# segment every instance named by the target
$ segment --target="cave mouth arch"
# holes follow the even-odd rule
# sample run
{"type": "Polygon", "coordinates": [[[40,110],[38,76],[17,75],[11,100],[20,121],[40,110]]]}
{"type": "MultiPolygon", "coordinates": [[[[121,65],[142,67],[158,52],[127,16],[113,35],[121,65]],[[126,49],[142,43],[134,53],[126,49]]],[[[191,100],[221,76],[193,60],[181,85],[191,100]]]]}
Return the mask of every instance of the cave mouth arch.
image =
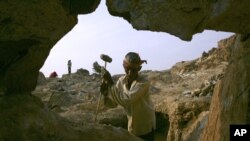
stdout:
{"type": "MultiPolygon", "coordinates": [[[[23,125],[29,131],[35,131],[42,134],[34,140],[39,139],[39,137],[54,137],[55,134],[64,135],[65,133],[75,135],[73,132],[68,133],[59,129],[64,129],[60,122],[55,120],[54,116],[45,110],[44,110],[40,101],[29,95],[31,90],[33,90],[38,72],[45,60],[52,46],[76,24],[76,18],[63,10],[60,1],[50,1],[49,3],[42,1],[32,1],[32,5],[27,1],[14,2],[8,1],[5,5],[5,1],[1,3],[1,12],[4,11],[3,18],[0,22],[1,40],[0,44],[1,50],[1,58],[0,62],[4,67],[0,69],[0,111],[5,116],[1,116],[0,124],[5,128],[0,128],[4,130],[1,139],[7,137],[13,137],[7,140],[17,140],[17,138],[22,136],[20,131],[22,130],[18,125],[23,125]],[[42,129],[50,129],[56,127],[57,131],[50,134],[43,133],[40,131],[41,123],[49,123],[42,129]],[[25,116],[33,112],[36,111],[34,118],[40,121],[39,125],[35,124],[37,120],[27,120],[25,116]],[[24,120],[32,126],[28,126],[22,122],[24,120]],[[18,135],[13,135],[14,131],[18,132],[18,135]],[[21,48],[11,48],[12,45],[21,48]],[[12,132],[8,133],[9,128],[12,132]],[[22,108],[27,109],[27,111],[23,110],[22,108]],[[9,62],[5,62],[6,58],[9,62]],[[18,118],[15,117],[19,114],[18,118]],[[52,21],[51,23],[46,21],[52,21]],[[2,123],[6,121],[8,123],[2,123]],[[20,113],[15,112],[20,111],[20,113]]],[[[225,13],[218,13],[218,18],[210,20],[212,24],[208,25],[210,29],[225,31],[239,31],[235,33],[247,33],[249,30],[245,23],[248,23],[249,18],[246,18],[238,15],[242,15],[249,17],[248,11],[243,9],[248,8],[248,4],[242,2],[235,8],[241,9],[240,12],[231,12],[232,4],[234,8],[235,2],[231,1],[228,5],[228,9],[224,9],[225,13]],[[226,19],[230,19],[220,24],[216,24],[226,19]],[[241,17],[241,23],[238,22],[238,17],[241,17]]],[[[227,133],[220,132],[217,136],[227,136],[227,133]]],[[[218,9],[219,4],[224,2],[219,1],[215,5],[218,9]]],[[[26,132],[26,137],[30,139],[29,132],[26,132]]],[[[62,60],[55,63],[57,64],[62,61],[65,67],[66,63],[62,60]]],[[[248,63],[238,65],[247,66],[248,63]]],[[[54,67],[48,71],[50,72],[56,68],[54,67]]],[[[195,8],[193,12],[200,10],[195,8]]],[[[66,131],[72,131],[68,127],[66,131]]],[[[237,84],[236,82],[232,81],[232,84],[237,84]]],[[[228,122],[233,121],[233,119],[229,119],[228,122]]],[[[188,7],[183,10],[190,10],[188,7]]],[[[125,43],[130,43],[127,39],[125,43]]],[[[223,110],[220,115],[224,115],[223,110]]],[[[228,113],[227,117],[232,117],[228,113]]],[[[237,94],[237,92],[228,94],[237,94]]],[[[218,11],[223,12],[220,8],[218,11]]],[[[238,79],[241,75],[237,75],[238,79]]],[[[155,51],[155,48],[150,51],[155,51]]],[[[108,49],[103,47],[104,50],[108,49]]],[[[242,84],[244,82],[238,82],[242,84]]],[[[236,113],[240,111],[236,110],[236,113]]],[[[102,53],[107,53],[103,51],[102,53]]],[[[148,66],[150,68],[154,67],[148,66]]]]}
{"type": "Polygon", "coordinates": [[[115,17],[110,15],[105,4],[105,1],[102,1],[98,7],[93,13],[86,15],[78,15],[78,24],[68,33],[51,49],[50,54],[40,70],[48,77],[51,72],[56,71],[61,76],[67,73],[67,61],[72,59],[72,71],[75,72],[81,68],[86,69],[93,73],[92,66],[93,62],[98,61],[100,65],[105,63],[100,59],[100,54],[107,54],[113,58],[112,63],[108,64],[108,68],[111,74],[119,74],[124,73],[122,66],[122,61],[126,53],[130,51],[134,51],[140,54],[142,59],[148,60],[148,65],[143,66],[143,70],[162,70],[170,68],[177,62],[194,59],[200,57],[203,51],[207,51],[214,47],[216,47],[219,40],[226,38],[232,35],[234,33],[224,32],[216,32],[207,30],[194,36],[192,41],[184,41],[170,34],[161,32],[141,31],[136,30],[125,20],[119,17],[115,17]]]}

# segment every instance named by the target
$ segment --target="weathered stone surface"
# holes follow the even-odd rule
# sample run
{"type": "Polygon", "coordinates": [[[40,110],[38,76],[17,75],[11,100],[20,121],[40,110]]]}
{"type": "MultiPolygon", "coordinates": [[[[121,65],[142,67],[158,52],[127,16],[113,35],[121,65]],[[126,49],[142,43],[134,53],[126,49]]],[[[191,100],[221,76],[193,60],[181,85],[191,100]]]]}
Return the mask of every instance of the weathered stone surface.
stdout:
{"type": "Polygon", "coordinates": [[[210,108],[209,120],[207,125],[200,140],[201,141],[228,141],[230,136],[229,133],[229,124],[246,124],[248,119],[249,119],[248,114],[248,109],[250,90],[250,59],[249,55],[250,51],[250,41],[249,37],[246,41],[242,42],[239,35],[235,40],[233,52],[231,59],[231,63],[230,63],[226,72],[223,79],[216,86],[210,108]]]}
{"type": "Polygon", "coordinates": [[[1,91],[3,91],[6,93],[25,92],[33,90],[35,88],[38,74],[38,70],[40,69],[49,53],[50,50],[55,43],[61,38],[77,23],[76,16],[69,15],[61,5],[59,0],[55,1],[43,1],[41,0],[37,1],[0,1],[0,11],[1,15],[0,24],[0,57],[0,84],[2,87],[1,91]]]}
{"type": "Polygon", "coordinates": [[[85,69],[81,69],[83,68],[79,69],[78,69],[76,73],[80,75],[89,75],[89,71],[85,69]]]}
{"type": "Polygon", "coordinates": [[[205,29],[225,31],[240,33],[250,33],[250,28],[249,24],[250,20],[250,5],[248,0],[237,1],[213,0],[191,0],[187,1],[183,0],[107,0],[107,4],[109,12],[113,15],[122,17],[132,24],[135,29],[142,30],[148,30],[153,31],[166,32],[176,36],[184,40],[192,40],[192,35],[201,32],[205,29]]]}
{"type": "Polygon", "coordinates": [[[0,1],[0,12],[1,14],[0,21],[0,89],[1,93],[9,94],[12,93],[18,93],[32,91],[36,85],[38,73],[49,53],[51,48],[68,32],[74,27],[77,22],[77,12],[84,13],[93,12],[101,0],[81,0],[76,1],[66,0],[60,0],[46,1],[42,0],[28,1],[15,1],[0,1]],[[73,11],[67,7],[67,2],[71,2],[70,6],[74,8],[79,7],[76,11],[73,11]],[[81,4],[85,4],[82,7],[81,4]]]}
{"type": "Polygon", "coordinates": [[[37,85],[41,85],[46,83],[47,81],[46,77],[45,76],[42,72],[39,72],[38,78],[37,81],[37,85]]]}
{"type": "Polygon", "coordinates": [[[196,120],[189,127],[183,130],[182,135],[182,139],[180,140],[185,141],[197,141],[199,138],[204,128],[207,123],[209,112],[207,111],[202,111],[204,112],[200,113],[196,120]]]}

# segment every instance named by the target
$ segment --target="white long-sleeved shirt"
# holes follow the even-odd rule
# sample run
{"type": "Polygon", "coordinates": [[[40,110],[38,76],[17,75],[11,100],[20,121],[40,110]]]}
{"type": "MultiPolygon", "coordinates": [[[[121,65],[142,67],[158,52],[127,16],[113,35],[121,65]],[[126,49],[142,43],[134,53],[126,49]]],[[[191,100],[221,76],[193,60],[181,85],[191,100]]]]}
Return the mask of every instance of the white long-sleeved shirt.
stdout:
{"type": "Polygon", "coordinates": [[[149,94],[149,90],[150,82],[145,79],[141,76],[139,76],[137,80],[133,81],[133,82],[130,89],[126,88],[126,83],[125,76],[121,76],[123,77],[120,77],[116,84],[109,89],[109,92],[108,97],[115,102],[120,105],[126,110],[128,119],[128,131],[137,136],[144,135],[150,132],[155,129],[156,124],[155,119],[155,113],[154,106],[150,98],[149,94]]]}

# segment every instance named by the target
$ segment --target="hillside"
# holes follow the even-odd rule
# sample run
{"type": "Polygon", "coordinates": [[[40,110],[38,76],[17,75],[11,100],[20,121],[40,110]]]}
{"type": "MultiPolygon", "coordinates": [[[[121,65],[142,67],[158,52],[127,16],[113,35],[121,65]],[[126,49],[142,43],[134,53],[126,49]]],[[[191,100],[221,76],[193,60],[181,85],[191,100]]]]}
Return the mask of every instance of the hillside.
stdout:
{"type": "MultiPolygon", "coordinates": [[[[232,43],[235,37],[233,36],[228,39],[223,40],[218,43],[218,47],[212,49],[208,52],[204,52],[200,57],[194,60],[178,62],[170,70],[157,71],[145,70],[140,73],[149,79],[151,83],[150,93],[155,106],[157,121],[156,140],[160,141],[177,139],[186,140],[198,140],[199,136],[205,125],[208,117],[209,108],[215,84],[223,77],[224,71],[227,67],[232,49],[232,43]]],[[[72,125],[77,128],[91,128],[91,125],[100,125],[109,124],[119,128],[121,127],[126,129],[127,120],[125,113],[121,107],[114,108],[110,109],[103,106],[103,102],[101,99],[101,104],[98,113],[96,122],[95,119],[98,99],[99,97],[99,88],[101,77],[97,74],[89,74],[87,70],[79,69],[77,72],[70,75],[66,74],[59,78],[45,78],[44,75],[40,73],[37,86],[33,94],[34,95],[42,99],[43,103],[51,111],[53,111],[66,119],[72,125]]],[[[115,81],[121,75],[115,75],[113,77],[115,81]]],[[[126,132],[119,134],[125,134],[126,132]]]]}

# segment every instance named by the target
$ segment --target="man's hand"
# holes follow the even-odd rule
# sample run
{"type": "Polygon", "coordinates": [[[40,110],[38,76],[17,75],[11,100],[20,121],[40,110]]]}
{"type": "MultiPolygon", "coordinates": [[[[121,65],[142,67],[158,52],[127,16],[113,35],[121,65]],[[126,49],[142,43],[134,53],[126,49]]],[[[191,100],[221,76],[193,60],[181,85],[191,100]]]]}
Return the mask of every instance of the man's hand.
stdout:
{"type": "Polygon", "coordinates": [[[108,71],[104,68],[102,68],[102,78],[104,82],[105,83],[106,83],[110,86],[112,86],[114,83],[112,78],[109,72],[110,71],[108,71]]]}

